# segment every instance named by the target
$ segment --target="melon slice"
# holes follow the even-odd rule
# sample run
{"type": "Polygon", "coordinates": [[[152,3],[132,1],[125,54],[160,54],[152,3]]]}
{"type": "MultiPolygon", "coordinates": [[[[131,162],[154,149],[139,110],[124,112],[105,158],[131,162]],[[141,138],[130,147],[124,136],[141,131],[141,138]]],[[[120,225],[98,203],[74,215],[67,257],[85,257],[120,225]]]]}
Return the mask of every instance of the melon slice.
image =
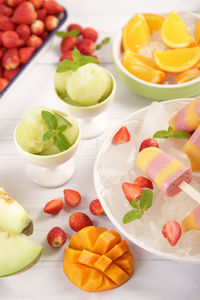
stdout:
{"type": "Polygon", "coordinates": [[[15,200],[8,196],[8,195],[3,188],[0,188],[0,231],[3,231],[8,232],[12,234],[18,234],[23,233],[27,235],[28,235],[32,234],[33,230],[33,223],[30,217],[26,212],[22,206],[15,200]]]}
{"type": "Polygon", "coordinates": [[[17,273],[30,267],[38,261],[43,250],[43,247],[37,244],[33,241],[23,234],[15,236],[12,236],[4,232],[0,232],[0,277],[5,277],[17,273]]]}

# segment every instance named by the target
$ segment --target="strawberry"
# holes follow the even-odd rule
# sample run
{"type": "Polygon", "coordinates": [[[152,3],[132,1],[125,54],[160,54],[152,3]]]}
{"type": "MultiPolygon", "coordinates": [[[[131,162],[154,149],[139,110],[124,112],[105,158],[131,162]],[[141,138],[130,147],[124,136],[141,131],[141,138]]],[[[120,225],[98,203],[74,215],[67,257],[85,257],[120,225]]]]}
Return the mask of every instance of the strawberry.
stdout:
{"type": "Polygon", "coordinates": [[[4,32],[0,31],[0,46],[2,46],[2,37],[3,33],[4,32]]]}
{"type": "Polygon", "coordinates": [[[39,9],[41,6],[42,8],[43,2],[42,0],[29,0],[33,5],[35,8],[35,9],[39,9]]]}
{"type": "Polygon", "coordinates": [[[77,213],[73,213],[70,217],[69,220],[69,224],[72,230],[77,231],[81,230],[83,228],[88,226],[92,226],[93,224],[93,223],[89,217],[85,214],[81,212],[75,212],[77,213]]]}
{"type": "Polygon", "coordinates": [[[6,4],[7,2],[7,0],[0,0],[0,4],[6,4]]]}
{"type": "Polygon", "coordinates": [[[44,40],[47,38],[48,34],[47,30],[46,32],[45,30],[41,35],[40,37],[44,40]]]}
{"type": "Polygon", "coordinates": [[[27,0],[7,0],[7,4],[12,7],[15,7],[21,3],[27,0]]]}
{"type": "Polygon", "coordinates": [[[35,50],[34,47],[24,47],[19,49],[19,54],[20,62],[23,64],[25,64],[32,56],[35,50]]]}
{"type": "Polygon", "coordinates": [[[55,15],[60,13],[64,11],[64,8],[59,4],[55,1],[51,0],[48,0],[44,2],[43,7],[47,10],[47,14],[51,15],[51,14],[55,15]]]}
{"type": "Polygon", "coordinates": [[[81,197],[80,193],[74,190],[70,189],[64,189],[64,199],[67,205],[71,206],[72,207],[77,206],[81,201],[81,197]]]}
{"type": "Polygon", "coordinates": [[[151,180],[148,179],[148,178],[141,176],[140,176],[136,178],[133,183],[141,187],[142,188],[144,188],[153,189],[153,185],[151,181],[151,180]]]}
{"type": "Polygon", "coordinates": [[[181,235],[181,227],[177,221],[173,220],[167,222],[163,227],[162,231],[163,235],[167,240],[168,238],[169,243],[174,247],[177,243],[181,235]]]}
{"type": "Polygon", "coordinates": [[[42,8],[36,11],[37,13],[37,19],[40,20],[44,21],[46,17],[47,13],[46,9],[42,8]]]}
{"type": "Polygon", "coordinates": [[[31,31],[29,26],[25,24],[21,24],[16,27],[16,31],[19,35],[22,40],[27,41],[31,34],[31,31]]]}
{"type": "Polygon", "coordinates": [[[90,27],[86,27],[88,28],[84,28],[81,33],[83,37],[83,38],[92,40],[94,42],[97,40],[98,36],[98,35],[97,31],[90,27]]]}
{"type": "Polygon", "coordinates": [[[122,189],[126,198],[127,198],[127,200],[131,202],[134,198],[137,202],[139,200],[142,193],[142,189],[139,185],[133,184],[126,182],[125,181],[122,185],[122,189]]]}
{"type": "Polygon", "coordinates": [[[60,211],[63,207],[63,201],[59,199],[55,199],[50,201],[45,205],[44,210],[44,212],[50,214],[54,214],[52,215],[59,213],[60,211]]]}
{"type": "Polygon", "coordinates": [[[74,50],[69,50],[65,52],[64,53],[60,58],[60,61],[64,61],[62,60],[67,59],[73,61],[72,55],[73,51],[74,50]]]}
{"type": "Polygon", "coordinates": [[[7,70],[5,68],[3,75],[5,76],[3,77],[9,80],[9,81],[12,80],[19,71],[20,69],[20,67],[16,67],[18,68],[7,70]]]}
{"type": "Polygon", "coordinates": [[[10,48],[12,49],[8,49],[4,54],[2,60],[2,64],[4,68],[8,70],[17,68],[19,66],[20,62],[19,56],[18,52],[16,48],[10,48]]]}
{"type": "Polygon", "coordinates": [[[35,47],[33,48],[37,49],[42,45],[43,41],[41,38],[35,35],[31,35],[29,39],[27,41],[27,46],[31,47],[35,47]]]}
{"type": "Polygon", "coordinates": [[[31,25],[31,30],[33,34],[40,35],[44,32],[44,22],[40,20],[35,20],[31,25]]]}
{"type": "Polygon", "coordinates": [[[2,92],[9,82],[8,80],[4,78],[0,78],[0,92],[2,92]]]}
{"type": "Polygon", "coordinates": [[[64,231],[59,227],[56,227],[52,228],[49,232],[47,236],[47,240],[49,244],[50,245],[55,248],[59,248],[59,247],[63,246],[63,245],[66,241],[66,235],[64,231]]]}
{"type": "Polygon", "coordinates": [[[77,41],[77,37],[74,37],[68,36],[64,38],[63,39],[61,43],[60,49],[62,53],[64,53],[69,50],[72,50],[75,45],[76,45],[78,40],[77,41]]]}
{"type": "Polygon", "coordinates": [[[1,65],[0,66],[0,78],[4,77],[3,76],[3,69],[1,65]]]}
{"type": "Polygon", "coordinates": [[[96,199],[92,201],[91,202],[89,206],[89,208],[92,214],[100,216],[105,216],[106,214],[99,200],[100,199],[96,199]]]}
{"type": "Polygon", "coordinates": [[[120,144],[125,143],[130,141],[130,134],[126,126],[122,126],[117,132],[114,136],[113,138],[113,142],[116,144],[120,144]]]}
{"type": "Polygon", "coordinates": [[[5,31],[2,35],[2,42],[4,46],[4,47],[9,48],[13,48],[18,47],[24,44],[23,40],[21,40],[18,34],[14,31],[5,31]]]}
{"type": "Polygon", "coordinates": [[[96,49],[95,45],[93,41],[89,39],[83,39],[79,41],[77,45],[78,50],[83,54],[85,55],[89,55],[93,53],[92,52],[96,49]]]}
{"type": "Polygon", "coordinates": [[[146,148],[151,147],[155,147],[159,148],[159,144],[158,143],[155,139],[151,138],[147,139],[145,139],[141,144],[139,150],[139,152],[146,148]]]}
{"type": "Polygon", "coordinates": [[[52,31],[57,27],[59,23],[59,19],[55,16],[51,15],[48,15],[45,19],[45,27],[47,31],[52,31]]]}
{"type": "Polygon", "coordinates": [[[81,26],[78,24],[70,24],[69,26],[68,24],[67,30],[68,32],[72,30],[77,30],[79,33],[80,35],[83,29],[82,26],[81,26]]]}
{"type": "Polygon", "coordinates": [[[0,4],[0,15],[4,15],[9,17],[10,16],[12,15],[12,10],[13,12],[12,8],[9,7],[3,4],[0,4]]]}
{"type": "Polygon", "coordinates": [[[3,56],[5,51],[5,48],[0,48],[0,58],[1,60],[3,56]]]}
{"type": "Polygon", "coordinates": [[[36,19],[37,15],[37,14],[32,3],[28,2],[24,2],[17,6],[11,19],[12,21],[13,22],[19,24],[32,24],[35,19],[36,19]]]}
{"type": "Polygon", "coordinates": [[[14,30],[15,26],[14,25],[11,21],[9,17],[2,15],[0,15],[0,29],[1,31],[14,30]]]}

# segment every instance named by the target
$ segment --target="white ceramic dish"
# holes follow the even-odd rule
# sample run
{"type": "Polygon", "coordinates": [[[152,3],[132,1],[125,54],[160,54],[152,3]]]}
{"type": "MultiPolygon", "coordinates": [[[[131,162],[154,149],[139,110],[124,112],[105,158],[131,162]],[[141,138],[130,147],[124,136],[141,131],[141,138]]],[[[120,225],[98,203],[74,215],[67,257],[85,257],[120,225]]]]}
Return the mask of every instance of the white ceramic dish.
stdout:
{"type": "MultiPolygon", "coordinates": [[[[111,130],[109,135],[105,138],[100,150],[96,159],[94,170],[94,181],[97,194],[107,214],[111,221],[126,238],[146,250],[165,258],[188,262],[193,262],[200,263],[200,231],[190,231],[182,236],[175,247],[170,246],[168,242],[162,235],[162,227],[169,219],[175,219],[179,222],[191,211],[197,206],[193,199],[181,193],[172,198],[165,197],[155,186],[153,205],[140,220],[136,220],[128,224],[123,224],[123,217],[131,208],[122,191],[121,184],[126,181],[133,182],[134,178],[142,174],[137,168],[135,164],[135,159],[138,152],[138,144],[135,137],[140,127],[142,120],[144,120],[148,107],[134,113],[126,118],[111,130]],[[113,145],[112,140],[114,133],[123,125],[127,126],[131,135],[131,142],[119,145],[113,145]]],[[[179,159],[178,155],[183,155],[184,162],[189,163],[181,151],[173,148],[176,144],[181,149],[185,141],[170,140],[160,143],[161,147],[179,159]],[[170,142],[170,146],[164,144],[170,142]]],[[[166,111],[168,117],[175,111],[183,107],[190,99],[183,99],[179,100],[173,100],[162,103],[166,111]]],[[[200,176],[197,174],[193,176],[192,185],[199,190],[200,176]]],[[[162,105],[158,103],[154,105],[162,105]]],[[[158,128],[158,130],[166,128],[158,128]]]]}

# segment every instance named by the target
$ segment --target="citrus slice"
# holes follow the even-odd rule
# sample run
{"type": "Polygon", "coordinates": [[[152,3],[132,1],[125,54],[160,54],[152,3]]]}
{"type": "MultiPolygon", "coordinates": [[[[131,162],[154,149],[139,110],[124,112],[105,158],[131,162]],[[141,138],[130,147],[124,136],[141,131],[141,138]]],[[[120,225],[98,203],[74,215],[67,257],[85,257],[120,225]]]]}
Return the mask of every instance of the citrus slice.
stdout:
{"type": "Polygon", "coordinates": [[[199,44],[200,42],[200,20],[199,20],[196,25],[195,29],[194,30],[194,35],[197,43],[199,44]]]}
{"type": "Polygon", "coordinates": [[[192,68],[192,69],[187,70],[183,72],[176,77],[176,81],[178,84],[186,82],[196,78],[200,76],[200,69],[196,68],[192,68]]]}
{"type": "Polygon", "coordinates": [[[150,42],[151,34],[149,27],[146,21],[144,16],[140,14],[138,14],[132,18],[125,26],[123,30],[122,41],[122,45],[124,50],[129,50],[136,51],[141,47],[145,46],[146,44],[150,42]]]}
{"type": "Polygon", "coordinates": [[[145,18],[145,20],[146,20],[152,34],[155,30],[156,31],[160,30],[164,21],[164,18],[162,16],[155,14],[150,13],[147,13],[143,14],[145,18]]]}
{"type": "Polygon", "coordinates": [[[161,82],[165,79],[166,75],[164,72],[160,71],[154,62],[150,59],[134,52],[128,50],[123,53],[122,62],[123,66],[132,74],[137,77],[145,81],[153,83],[159,83],[161,82]]]}
{"type": "Polygon", "coordinates": [[[195,47],[191,48],[176,49],[168,50],[162,50],[154,49],[153,54],[155,62],[160,69],[167,72],[177,73],[182,72],[193,67],[194,66],[199,62],[200,58],[200,47],[195,47]]]}
{"type": "Polygon", "coordinates": [[[172,11],[165,19],[163,23],[163,25],[161,29],[161,37],[163,41],[168,47],[173,48],[183,48],[195,43],[194,39],[193,38],[190,34],[186,26],[180,17],[176,12],[172,11]]]}

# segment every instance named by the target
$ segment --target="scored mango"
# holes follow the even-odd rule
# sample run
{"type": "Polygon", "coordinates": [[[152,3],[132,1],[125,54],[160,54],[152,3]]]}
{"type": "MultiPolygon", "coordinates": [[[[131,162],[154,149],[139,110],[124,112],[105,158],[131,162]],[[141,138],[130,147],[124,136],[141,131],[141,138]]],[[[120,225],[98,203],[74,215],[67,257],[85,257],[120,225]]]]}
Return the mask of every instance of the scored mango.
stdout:
{"type": "Polygon", "coordinates": [[[78,287],[89,292],[96,292],[103,291],[115,288],[125,283],[132,275],[134,271],[134,261],[133,256],[129,249],[128,245],[126,241],[121,241],[121,237],[119,233],[114,230],[108,231],[106,228],[102,227],[95,228],[94,226],[87,226],[71,237],[69,247],[65,249],[63,264],[64,271],[67,277],[78,287]]]}

